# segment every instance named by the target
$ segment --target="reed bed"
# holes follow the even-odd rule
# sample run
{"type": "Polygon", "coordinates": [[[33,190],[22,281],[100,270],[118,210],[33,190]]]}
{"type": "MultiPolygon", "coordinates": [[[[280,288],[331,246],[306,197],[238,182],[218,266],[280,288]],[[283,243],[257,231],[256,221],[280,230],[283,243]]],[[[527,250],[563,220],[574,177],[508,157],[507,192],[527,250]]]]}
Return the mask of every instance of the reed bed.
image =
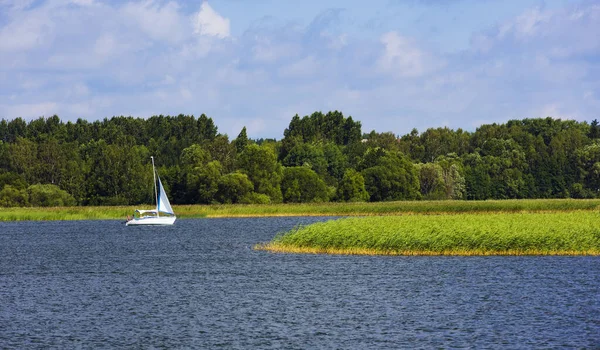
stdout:
{"type": "MultiPolygon", "coordinates": [[[[312,203],[308,204],[228,205],[173,205],[174,210],[179,218],[224,217],[265,217],[288,216],[385,216],[427,214],[485,213],[504,212],[560,212],[578,210],[595,210],[600,208],[600,199],[581,200],[567,199],[543,199],[541,200],[500,200],[478,201],[405,201],[366,203],[312,203]]],[[[0,221],[47,220],[83,220],[104,219],[121,220],[132,214],[136,207],[150,209],[153,205],[142,205],[140,206],[67,207],[35,208],[0,208],[0,221]]]]}
{"type": "Polygon", "coordinates": [[[200,213],[208,217],[245,217],[278,216],[371,216],[394,215],[421,214],[466,213],[511,212],[571,211],[576,210],[594,210],[600,208],[600,199],[579,200],[571,199],[540,199],[536,200],[499,200],[477,201],[459,201],[455,200],[437,201],[401,201],[366,203],[362,202],[356,203],[323,203],[289,204],[249,205],[200,205],[178,206],[174,209],[179,214],[193,216],[200,213]]]}
{"type": "Polygon", "coordinates": [[[590,211],[574,211],[572,212],[538,213],[491,213],[486,215],[468,214],[442,215],[421,215],[386,217],[347,218],[318,223],[296,228],[286,234],[278,235],[269,243],[258,245],[254,248],[276,252],[378,255],[600,255],[600,214],[590,211]]]}
{"type": "Polygon", "coordinates": [[[0,221],[45,221],[68,220],[114,220],[119,219],[124,220],[127,215],[131,215],[135,209],[122,206],[114,206],[112,207],[46,207],[42,208],[38,207],[16,208],[0,208],[0,221]]]}

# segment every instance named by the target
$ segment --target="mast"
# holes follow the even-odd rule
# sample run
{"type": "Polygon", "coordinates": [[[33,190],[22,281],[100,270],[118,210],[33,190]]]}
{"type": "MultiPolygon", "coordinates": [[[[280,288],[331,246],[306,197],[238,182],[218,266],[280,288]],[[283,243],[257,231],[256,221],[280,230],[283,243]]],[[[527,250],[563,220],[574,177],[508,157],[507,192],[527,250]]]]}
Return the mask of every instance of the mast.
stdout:
{"type": "Polygon", "coordinates": [[[151,157],[153,169],[153,175],[155,191],[156,209],[157,217],[159,217],[159,213],[158,206],[159,205],[158,200],[157,186],[156,179],[156,174],[155,170],[154,159],[152,155],[151,157]]]}

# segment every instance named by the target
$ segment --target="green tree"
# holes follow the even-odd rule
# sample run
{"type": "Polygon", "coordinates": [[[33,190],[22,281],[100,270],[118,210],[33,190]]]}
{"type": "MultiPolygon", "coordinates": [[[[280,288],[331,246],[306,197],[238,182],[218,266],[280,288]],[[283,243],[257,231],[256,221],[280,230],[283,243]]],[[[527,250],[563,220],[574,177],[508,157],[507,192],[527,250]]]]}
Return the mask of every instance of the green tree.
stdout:
{"type": "Polygon", "coordinates": [[[18,117],[7,123],[7,129],[6,138],[4,141],[11,143],[15,142],[18,138],[22,138],[26,137],[27,133],[27,124],[24,119],[18,117]]]}
{"type": "Polygon", "coordinates": [[[578,167],[579,167],[580,178],[578,182],[574,184],[574,192],[576,197],[582,198],[596,196],[600,193],[600,140],[596,140],[591,144],[586,146],[578,150],[577,154],[579,161],[578,167]]]}
{"type": "Polygon", "coordinates": [[[338,186],[337,191],[337,199],[342,201],[353,202],[363,202],[369,200],[369,195],[365,187],[365,182],[364,178],[360,173],[353,169],[347,169],[345,172],[343,177],[338,186]]]}
{"type": "Polygon", "coordinates": [[[224,173],[228,173],[232,172],[236,170],[236,152],[235,145],[229,142],[227,135],[219,135],[214,137],[210,142],[206,143],[206,148],[209,153],[212,157],[212,160],[217,160],[222,165],[224,173]]]}
{"type": "Polygon", "coordinates": [[[39,166],[37,160],[37,154],[38,148],[36,144],[32,141],[21,137],[17,137],[16,141],[9,146],[9,160],[11,169],[20,174],[25,178],[26,182],[31,183],[39,182],[39,181],[36,175],[36,170],[39,166]]]}
{"type": "Polygon", "coordinates": [[[347,156],[343,152],[341,147],[332,143],[328,143],[323,146],[323,152],[327,166],[327,177],[325,177],[325,180],[328,185],[333,185],[337,186],[337,183],[343,178],[345,171],[348,167],[347,156]]]}
{"type": "MultiPolygon", "coordinates": [[[[123,205],[143,203],[150,203],[153,195],[152,172],[149,152],[145,146],[136,146],[130,147],[113,144],[109,145],[102,140],[97,142],[92,142],[85,147],[85,160],[90,169],[87,181],[88,185],[88,196],[90,204],[101,205],[123,205]]],[[[167,181],[163,181],[166,188],[170,185],[167,181]]],[[[157,167],[161,164],[157,157],[157,167]]]]}
{"type": "MultiPolygon", "coordinates": [[[[0,169],[9,169],[10,167],[9,148],[9,144],[5,142],[0,139],[0,169]]],[[[3,119],[1,122],[5,122],[3,119]]]]}
{"type": "Polygon", "coordinates": [[[379,147],[388,151],[399,151],[401,145],[400,140],[394,133],[390,132],[385,132],[379,133],[374,130],[373,129],[370,133],[363,135],[366,145],[370,148],[375,148],[379,147]]]}
{"type": "Polygon", "coordinates": [[[405,135],[400,138],[399,147],[401,152],[408,155],[412,159],[418,161],[423,161],[426,159],[425,152],[425,148],[422,142],[422,138],[421,138],[417,129],[413,128],[409,134],[405,135]]]}
{"type": "Polygon", "coordinates": [[[0,193],[0,207],[25,207],[29,205],[28,194],[26,190],[17,188],[10,185],[4,185],[0,193]]]}
{"type": "Polygon", "coordinates": [[[378,147],[367,151],[361,163],[362,173],[365,180],[365,186],[370,196],[370,201],[408,200],[413,199],[419,199],[421,196],[419,190],[420,187],[417,169],[407,157],[400,153],[387,151],[378,147]]]}
{"type": "Polygon", "coordinates": [[[302,142],[309,143],[313,143],[318,141],[327,142],[333,142],[338,145],[347,145],[360,141],[361,133],[361,123],[353,121],[352,117],[345,118],[341,112],[337,111],[331,111],[326,114],[320,112],[316,112],[311,115],[300,118],[297,114],[293,117],[288,127],[284,131],[284,142],[289,139],[297,139],[302,142]]]}
{"type": "Polygon", "coordinates": [[[182,166],[188,166],[192,168],[199,167],[205,165],[210,159],[210,153],[206,151],[203,147],[197,144],[193,144],[182,151],[181,158],[181,162],[182,166]]]}
{"type": "Polygon", "coordinates": [[[446,127],[442,128],[433,128],[427,129],[424,133],[420,135],[420,143],[423,147],[423,152],[421,160],[425,162],[432,162],[440,156],[446,155],[451,153],[455,153],[459,155],[466,153],[468,149],[469,134],[464,132],[460,129],[453,131],[446,127]]]}
{"type": "Polygon", "coordinates": [[[274,151],[267,146],[260,146],[250,143],[238,157],[237,165],[242,173],[246,174],[254,186],[254,192],[268,195],[273,203],[278,203],[282,201],[282,195],[280,187],[282,176],[282,166],[277,162],[277,158],[274,151]]]}
{"type": "Polygon", "coordinates": [[[435,160],[435,164],[438,164],[441,168],[441,173],[444,185],[444,190],[445,194],[444,198],[449,199],[463,199],[466,191],[465,185],[464,168],[461,160],[456,153],[451,153],[446,156],[440,156],[435,160]]]}
{"type": "Polygon", "coordinates": [[[33,206],[49,207],[62,206],[72,206],[76,204],[75,198],[65,191],[60,189],[58,186],[50,184],[36,184],[28,187],[27,191],[29,199],[29,204],[33,206]]]}
{"type": "Polygon", "coordinates": [[[86,197],[86,179],[89,174],[89,168],[87,168],[85,162],[81,159],[79,147],[74,144],[64,144],[62,147],[64,153],[65,161],[61,163],[60,174],[60,188],[73,195],[77,202],[82,204],[86,197]]]}
{"type": "Polygon", "coordinates": [[[464,159],[465,169],[465,184],[467,196],[467,199],[474,200],[484,200],[490,198],[491,194],[491,190],[490,185],[491,181],[487,165],[480,155],[476,152],[471,154],[467,154],[464,159]]]}
{"type": "Polygon", "coordinates": [[[301,142],[294,146],[283,160],[282,164],[287,167],[305,166],[310,168],[323,177],[327,171],[327,161],[324,154],[323,149],[320,145],[315,145],[301,142]]]}
{"type": "Polygon", "coordinates": [[[444,179],[442,174],[443,172],[442,168],[439,164],[431,163],[426,163],[424,164],[420,163],[415,165],[419,173],[420,189],[423,198],[432,200],[439,199],[445,199],[446,195],[444,179]]]}
{"type": "Polygon", "coordinates": [[[235,172],[222,176],[218,183],[217,199],[222,203],[231,204],[239,203],[253,191],[253,185],[246,174],[235,172]]]}
{"type": "Polygon", "coordinates": [[[328,190],[326,184],[318,175],[315,171],[307,167],[301,166],[297,167],[285,167],[283,173],[283,180],[281,184],[281,190],[283,194],[283,198],[284,202],[300,203],[301,202],[324,202],[328,200],[328,190]]]}
{"type": "Polygon", "coordinates": [[[600,138],[600,125],[597,119],[595,119],[591,122],[590,127],[590,129],[588,135],[589,138],[591,139],[595,139],[600,138]]]}
{"type": "Polygon", "coordinates": [[[21,190],[25,189],[29,186],[21,175],[14,172],[5,172],[0,169],[0,189],[4,187],[5,185],[9,185],[16,189],[21,190]]]}
{"type": "Polygon", "coordinates": [[[57,140],[53,138],[50,138],[39,143],[38,144],[38,151],[37,153],[39,160],[36,165],[36,177],[40,182],[60,185],[66,164],[68,160],[67,157],[67,152],[57,140]]]}
{"type": "Polygon", "coordinates": [[[244,149],[249,143],[249,138],[248,140],[247,133],[245,125],[237,137],[234,141],[235,146],[237,153],[241,153],[244,149]]]}
{"type": "MultiPolygon", "coordinates": [[[[185,191],[183,195],[178,195],[184,203],[207,203],[199,199],[199,191],[200,183],[205,181],[204,175],[203,171],[210,159],[210,154],[199,145],[198,144],[194,144],[182,150],[181,161],[181,171],[184,184],[183,188],[185,191]]],[[[212,200],[212,196],[208,200],[208,204],[212,200]]],[[[214,185],[216,188],[216,181],[214,185]]],[[[208,198],[202,198],[205,200],[208,198]]],[[[219,173],[217,180],[220,175],[219,173]]]]}
{"type": "Polygon", "coordinates": [[[198,203],[208,204],[214,202],[217,193],[219,189],[219,181],[222,175],[222,167],[219,161],[210,161],[205,167],[195,169],[195,173],[197,186],[198,198],[198,203]]]}

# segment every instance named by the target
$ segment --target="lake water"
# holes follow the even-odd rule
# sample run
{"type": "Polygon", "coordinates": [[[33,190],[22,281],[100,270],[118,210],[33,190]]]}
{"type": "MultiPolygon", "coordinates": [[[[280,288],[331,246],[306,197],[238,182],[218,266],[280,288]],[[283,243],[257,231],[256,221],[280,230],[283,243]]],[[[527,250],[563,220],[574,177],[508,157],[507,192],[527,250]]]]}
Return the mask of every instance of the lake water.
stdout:
{"type": "Polygon", "coordinates": [[[600,257],[374,257],[276,254],[252,250],[254,244],[270,240],[275,234],[301,224],[329,219],[324,218],[180,219],[172,227],[127,227],[116,221],[91,221],[0,223],[0,348],[226,348],[344,349],[409,348],[600,348],[600,257]]]}

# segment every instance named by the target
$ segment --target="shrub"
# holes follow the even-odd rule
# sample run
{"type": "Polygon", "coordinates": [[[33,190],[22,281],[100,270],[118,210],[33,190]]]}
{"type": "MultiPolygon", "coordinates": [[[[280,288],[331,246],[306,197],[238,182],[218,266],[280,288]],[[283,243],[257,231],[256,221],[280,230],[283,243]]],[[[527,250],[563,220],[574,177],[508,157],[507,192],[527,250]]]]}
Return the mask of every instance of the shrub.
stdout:
{"type": "Polygon", "coordinates": [[[304,202],[323,202],[328,200],[328,189],[324,181],[319,177],[315,171],[307,167],[299,166],[301,167],[289,167],[284,169],[284,173],[283,180],[281,184],[281,189],[284,198],[284,202],[293,202],[297,203],[304,202]]]}
{"type": "Polygon", "coordinates": [[[4,185],[3,189],[0,192],[0,206],[5,207],[24,207],[28,205],[28,195],[27,191],[18,189],[10,185],[4,185]]]}
{"type": "Polygon", "coordinates": [[[65,191],[60,189],[58,186],[50,184],[36,184],[28,187],[27,192],[29,196],[29,204],[33,206],[40,206],[44,207],[57,206],[74,206],[76,203],[74,197],[65,191]]]}

